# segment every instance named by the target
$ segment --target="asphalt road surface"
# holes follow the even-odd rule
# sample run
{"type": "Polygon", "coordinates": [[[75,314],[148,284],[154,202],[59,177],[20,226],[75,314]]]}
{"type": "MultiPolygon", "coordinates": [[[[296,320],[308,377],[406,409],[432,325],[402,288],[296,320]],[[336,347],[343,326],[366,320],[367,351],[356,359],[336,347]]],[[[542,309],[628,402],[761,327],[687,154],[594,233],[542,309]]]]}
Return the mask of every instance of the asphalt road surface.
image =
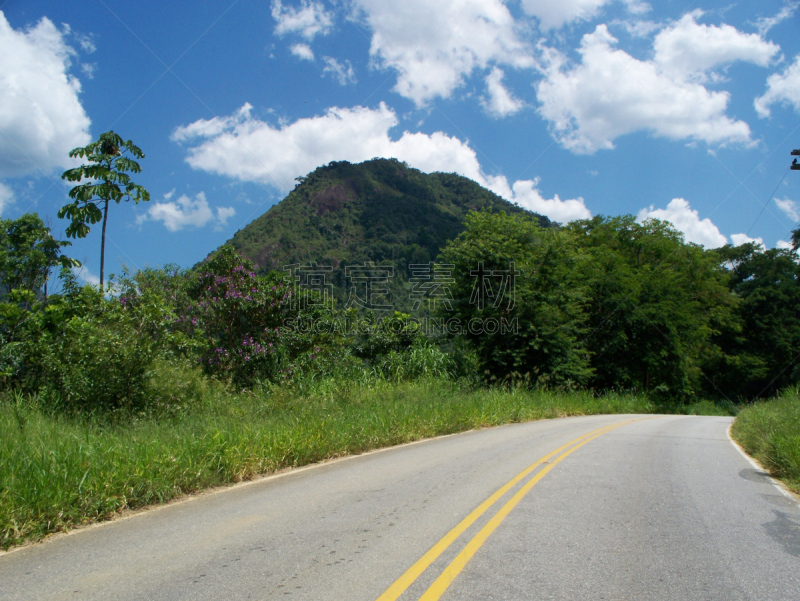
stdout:
{"type": "Polygon", "coordinates": [[[184,600],[283,599],[318,601],[435,600],[629,599],[634,600],[800,600],[800,507],[743,457],[727,438],[728,418],[676,416],[595,416],[533,422],[454,435],[294,471],[83,530],[0,556],[0,599],[184,600]]]}

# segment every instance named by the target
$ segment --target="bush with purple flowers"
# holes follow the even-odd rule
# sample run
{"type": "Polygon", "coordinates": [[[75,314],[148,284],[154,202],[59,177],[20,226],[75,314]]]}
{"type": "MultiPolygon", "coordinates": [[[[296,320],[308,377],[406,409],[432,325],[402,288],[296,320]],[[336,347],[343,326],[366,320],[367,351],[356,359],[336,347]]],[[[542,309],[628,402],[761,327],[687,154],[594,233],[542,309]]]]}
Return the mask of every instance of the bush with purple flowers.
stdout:
{"type": "Polygon", "coordinates": [[[244,387],[248,387],[259,381],[273,381],[285,376],[299,357],[319,353],[329,340],[324,334],[308,333],[302,334],[284,326],[289,320],[307,317],[320,317],[316,313],[334,311],[329,307],[316,307],[310,311],[301,309],[294,289],[276,273],[257,277],[250,262],[240,257],[231,246],[224,246],[202,265],[200,273],[190,289],[190,295],[195,301],[191,313],[177,319],[190,319],[194,327],[202,327],[207,345],[200,358],[206,371],[244,387]]]}

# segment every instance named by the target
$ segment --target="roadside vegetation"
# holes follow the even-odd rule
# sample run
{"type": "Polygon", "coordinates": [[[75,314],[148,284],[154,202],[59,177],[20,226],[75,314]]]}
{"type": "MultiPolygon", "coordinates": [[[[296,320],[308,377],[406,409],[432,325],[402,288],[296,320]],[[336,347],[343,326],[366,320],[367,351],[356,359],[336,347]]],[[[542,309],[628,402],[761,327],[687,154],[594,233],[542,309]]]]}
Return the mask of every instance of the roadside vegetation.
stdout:
{"type": "Polygon", "coordinates": [[[733,425],[731,434],[747,453],[754,457],[773,475],[781,479],[795,492],[800,494],[800,388],[788,389],[775,399],[759,402],[744,408],[738,415],[733,425]]]}
{"type": "Polygon", "coordinates": [[[0,543],[5,547],[91,521],[106,519],[121,511],[164,502],[205,488],[244,480],[286,468],[434,436],[507,423],[562,416],[605,413],[644,413],[653,409],[643,396],[609,394],[596,397],[589,393],[564,393],[518,389],[469,389],[439,378],[395,383],[380,379],[359,382],[326,380],[296,387],[232,394],[217,384],[203,383],[199,373],[186,372],[204,392],[184,414],[163,419],[127,416],[124,421],[78,418],[42,411],[35,397],[19,397],[0,406],[0,480],[0,543]]]}
{"type": "MultiPolygon", "coordinates": [[[[231,246],[223,246],[191,270],[170,265],[110,276],[101,288],[79,284],[71,270],[76,264],[36,214],[0,222],[0,541],[3,548],[211,486],[240,481],[280,469],[431,436],[518,421],[570,415],[655,412],[733,414],[738,406],[800,384],[797,350],[800,346],[800,267],[795,249],[765,251],[752,244],[711,250],[687,243],[669,224],[653,220],[638,224],[632,216],[583,220],[564,227],[543,227],[535,215],[469,212],[462,232],[440,249],[439,262],[449,264],[447,293],[440,287],[414,288],[424,312],[418,314],[341,307],[318,290],[303,288],[279,271],[260,273],[231,246]],[[421,318],[463,326],[423,329],[421,318]]],[[[90,184],[77,185],[61,215],[71,220],[68,235],[87,236],[90,224],[106,222],[109,205],[129,196],[145,203],[150,195],[126,176],[140,169],[124,152],[143,159],[140,149],[110,133],[75,154],[93,164],[64,174],[73,182],[91,174],[90,184]]]]}

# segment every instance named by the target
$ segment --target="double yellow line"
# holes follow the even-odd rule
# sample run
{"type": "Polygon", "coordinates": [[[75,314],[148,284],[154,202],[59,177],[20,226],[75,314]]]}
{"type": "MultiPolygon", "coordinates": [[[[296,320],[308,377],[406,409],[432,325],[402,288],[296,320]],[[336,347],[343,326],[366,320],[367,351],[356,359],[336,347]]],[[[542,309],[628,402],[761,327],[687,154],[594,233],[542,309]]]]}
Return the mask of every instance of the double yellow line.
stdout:
{"type": "Polygon", "coordinates": [[[634,419],[603,427],[575,439],[543,457],[518,474],[489,497],[440,540],[385,591],[376,601],[396,601],[434,561],[466,530],[512,488],[543,464],[548,464],[538,472],[508,500],[450,563],[420,598],[420,601],[437,601],[486,540],[497,528],[524,496],[559,462],[589,442],[610,431],[638,420],[634,419]]]}

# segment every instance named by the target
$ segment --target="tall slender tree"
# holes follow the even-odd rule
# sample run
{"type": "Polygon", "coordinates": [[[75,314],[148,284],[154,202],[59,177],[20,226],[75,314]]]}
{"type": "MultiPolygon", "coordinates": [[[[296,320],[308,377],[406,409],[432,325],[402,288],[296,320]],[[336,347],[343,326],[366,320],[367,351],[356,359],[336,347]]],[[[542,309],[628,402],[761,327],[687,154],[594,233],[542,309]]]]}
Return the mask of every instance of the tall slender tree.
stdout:
{"type": "Polygon", "coordinates": [[[122,201],[149,201],[150,195],[146,189],[132,181],[128,173],[141,173],[141,167],[134,159],[144,159],[144,153],[129,140],[125,141],[113,131],[102,133],[98,140],[86,146],[73,149],[68,155],[73,158],[79,157],[87,159],[90,164],[67,170],[62,175],[62,179],[74,182],[88,181],[72,188],[68,195],[75,201],[61,208],[58,213],[58,218],[69,218],[71,222],[65,232],[68,237],[83,238],[87,236],[90,230],[89,224],[94,224],[102,220],[102,230],[100,264],[100,287],[104,282],[104,253],[109,203],[113,201],[118,204],[122,201]]]}

